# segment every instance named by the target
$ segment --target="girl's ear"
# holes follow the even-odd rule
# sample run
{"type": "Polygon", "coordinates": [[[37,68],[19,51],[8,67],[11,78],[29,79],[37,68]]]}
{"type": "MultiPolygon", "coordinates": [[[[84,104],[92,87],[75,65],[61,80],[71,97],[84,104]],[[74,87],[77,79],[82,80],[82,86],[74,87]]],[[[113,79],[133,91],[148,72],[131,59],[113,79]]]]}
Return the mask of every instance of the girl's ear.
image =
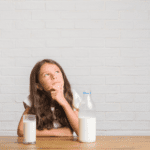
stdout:
{"type": "Polygon", "coordinates": [[[40,84],[37,84],[37,89],[43,90],[43,89],[40,84]]]}

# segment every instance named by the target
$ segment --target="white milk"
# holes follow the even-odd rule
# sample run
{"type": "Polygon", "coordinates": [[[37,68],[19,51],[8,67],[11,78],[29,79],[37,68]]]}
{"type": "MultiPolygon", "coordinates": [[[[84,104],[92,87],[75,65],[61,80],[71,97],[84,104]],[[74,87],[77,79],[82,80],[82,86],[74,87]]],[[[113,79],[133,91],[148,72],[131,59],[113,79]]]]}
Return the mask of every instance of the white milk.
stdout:
{"type": "Polygon", "coordinates": [[[23,123],[23,127],[24,141],[26,143],[31,142],[35,142],[36,140],[36,121],[29,121],[25,120],[23,123]]]}
{"type": "Polygon", "coordinates": [[[79,118],[79,141],[82,142],[95,142],[96,140],[96,118],[92,117],[94,118],[79,118]]]}

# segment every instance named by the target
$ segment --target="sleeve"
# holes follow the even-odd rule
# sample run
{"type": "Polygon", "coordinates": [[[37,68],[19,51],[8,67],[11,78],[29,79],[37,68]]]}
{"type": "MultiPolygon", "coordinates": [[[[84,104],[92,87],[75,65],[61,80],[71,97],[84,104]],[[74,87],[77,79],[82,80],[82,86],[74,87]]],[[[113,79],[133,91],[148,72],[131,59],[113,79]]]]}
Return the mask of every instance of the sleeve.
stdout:
{"type": "MultiPolygon", "coordinates": [[[[81,103],[82,99],[81,96],[77,93],[75,89],[72,89],[73,95],[73,110],[75,111],[79,109],[80,101],[81,103]]],[[[76,135],[75,131],[73,131],[73,136],[76,137],[77,137],[77,133],[76,135]]]]}
{"type": "Polygon", "coordinates": [[[25,98],[23,102],[26,104],[24,106],[26,110],[26,106],[32,107],[31,106],[31,104],[28,98],[25,98]]]}
{"type": "Polygon", "coordinates": [[[78,110],[79,108],[79,106],[82,100],[81,96],[77,93],[75,89],[72,89],[73,95],[73,107],[74,111],[78,110]]]}

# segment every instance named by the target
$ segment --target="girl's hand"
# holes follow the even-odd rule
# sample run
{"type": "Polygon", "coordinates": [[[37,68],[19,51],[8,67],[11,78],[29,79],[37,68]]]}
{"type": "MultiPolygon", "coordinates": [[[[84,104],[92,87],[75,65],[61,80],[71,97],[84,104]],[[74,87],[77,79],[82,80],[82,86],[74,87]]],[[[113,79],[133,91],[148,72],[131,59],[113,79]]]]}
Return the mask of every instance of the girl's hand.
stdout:
{"type": "Polygon", "coordinates": [[[52,99],[56,100],[62,107],[66,102],[67,102],[64,96],[63,91],[63,85],[59,84],[61,83],[56,83],[51,89],[51,91],[50,89],[52,99]]]}

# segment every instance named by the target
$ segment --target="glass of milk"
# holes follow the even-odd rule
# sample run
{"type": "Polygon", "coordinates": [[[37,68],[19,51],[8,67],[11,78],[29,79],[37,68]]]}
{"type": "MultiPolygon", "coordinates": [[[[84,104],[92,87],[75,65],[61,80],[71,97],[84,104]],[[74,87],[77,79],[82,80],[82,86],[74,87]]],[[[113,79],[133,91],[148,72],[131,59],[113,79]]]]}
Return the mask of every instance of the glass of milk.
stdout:
{"type": "Polygon", "coordinates": [[[36,115],[26,114],[27,115],[23,115],[23,132],[24,138],[23,143],[26,144],[35,144],[36,142],[36,115]]]}

